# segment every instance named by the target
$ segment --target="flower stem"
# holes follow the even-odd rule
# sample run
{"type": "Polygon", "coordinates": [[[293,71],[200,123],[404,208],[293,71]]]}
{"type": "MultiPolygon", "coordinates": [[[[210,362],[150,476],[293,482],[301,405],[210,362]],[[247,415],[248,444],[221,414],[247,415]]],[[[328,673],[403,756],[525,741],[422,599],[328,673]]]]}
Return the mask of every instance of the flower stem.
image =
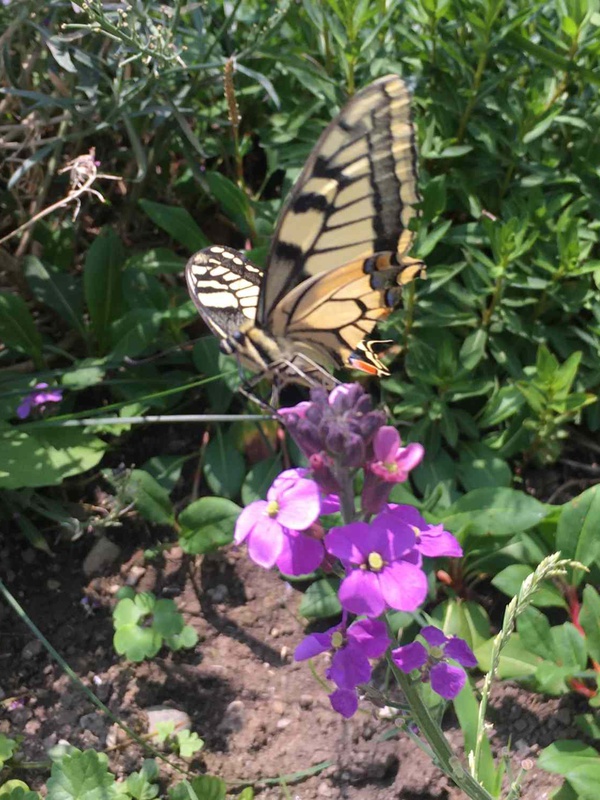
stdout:
{"type": "Polygon", "coordinates": [[[396,681],[404,694],[410,709],[413,720],[430,746],[435,756],[435,761],[447,776],[473,800],[493,800],[492,796],[468,773],[452,750],[449,743],[438,724],[434,720],[423,700],[417,687],[410,677],[397,668],[392,661],[391,665],[396,681]]]}

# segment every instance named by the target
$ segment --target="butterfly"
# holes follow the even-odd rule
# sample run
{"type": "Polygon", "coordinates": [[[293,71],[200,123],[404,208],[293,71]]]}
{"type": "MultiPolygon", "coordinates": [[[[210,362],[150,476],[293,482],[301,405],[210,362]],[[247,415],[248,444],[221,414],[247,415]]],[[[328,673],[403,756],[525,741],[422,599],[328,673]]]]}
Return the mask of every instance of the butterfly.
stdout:
{"type": "Polygon", "coordinates": [[[349,366],[377,376],[390,374],[378,356],[384,343],[370,338],[377,323],[399,305],[403,285],[426,273],[423,262],[408,255],[414,237],[408,226],[415,215],[418,201],[415,135],[410,113],[410,95],[404,82],[394,74],[372,82],[350,99],[321,135],[281,211],[271,243],[264,272],[238,251],[217,244],[193,254],[185,269],[189,293],[206,324],[220,340],[220,349],[277,386],[293,383],[331,387],[336,382],[326,368],[349,366]]]}

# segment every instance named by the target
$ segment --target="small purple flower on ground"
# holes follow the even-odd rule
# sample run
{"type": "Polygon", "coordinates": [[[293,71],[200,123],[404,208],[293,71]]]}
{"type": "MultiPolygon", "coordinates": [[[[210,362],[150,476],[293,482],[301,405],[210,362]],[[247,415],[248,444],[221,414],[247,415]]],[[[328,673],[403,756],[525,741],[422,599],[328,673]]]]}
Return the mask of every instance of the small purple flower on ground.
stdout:
{"type": "Polygon", "coordinates": [[[416,538],[411,526],[388,515],[380,515],[369,523],[357,522],[331,530],[325,537],[325,546],[328,552],[340,559],[348,572],[340,585],[339,597],[342,607],[350,613],[378,617],[388,608],[404,611],[413,611],[423,603],[427,593],[427,578],[418,563],[419,556],[414,549],[416,538]]]}
{"type": "Polygon", "coordinates": [[[372,668],[369,659],[380,657],[387,649],[390,643],[385,624],[379,620],[356,620],[345,632],[343,623],[321,634],[310,634],[296,647],[295,660],[304,660],[328,651],[333,653],[331,664],[326,674],[327,678],[335,683],[337,689],[329,697],[333,708],[344,716],[349,717],[355,713],[357,706],[356,686],[370,680],[372,668]]]}
{"type": "MultiPolygon", "coordinates": [[[[320,512],[321,501],[319,487],[314,481],[301,477],[297,470],[287,470],[280,474],[275,480],[267,493],[267,500],[254,501],[242,511],[235,525],[234,540],[238,545],[247,540],[249,554],[254,562],[266,568],[273,567],[286,546],[286,536],[291,532],[304,531],[315,522],[320,512]]],[[[299,556],[288,556],[288,561],[292,562],[299,556]]],[[[290,549],[295,550],[299,542],[295,542],[290,549]]]]}
{"type": "Polygon", "coordinates": [[[443,525],[431,525],[422,517],[414,507],[407,505],[388,504],[382,513],[387,513],[409,525],[415,533],[417,541],[415,547],[422,555],[429,557],[438,557],[442,556],[455,557],[461,557],[463,553],[461,546],[455,537],[449,532],[444,530],[443,525]]]}
{"type": "Polygon", "coordinates": [[[48,384],[44,382],[37,383],[33,391],[24,397],[16,412],[19,419],[24,419],[28,417],[33,409],[38,409],[43,412],[47,403],[62,401],[62,390],[58,389],[54,389],[48,390],[48,384]]]}
{"type": "Polygon", "coordinates": [[[430,681],[433,691],[449,701],[460,693],[466,681],[466,674],[463,667],[475,667],[478,661],[465,641],[455,636],[448,637],[439,629],[433,626],[422,627],[419,635],[425,640],[427,647],[417,641],[399,647],[392,651],[392,658],[397,667],[405,673],[420,669],[422,681],[430,681]],[[457,666],[447,663],[449,658],[462,666],[457,666]]]}

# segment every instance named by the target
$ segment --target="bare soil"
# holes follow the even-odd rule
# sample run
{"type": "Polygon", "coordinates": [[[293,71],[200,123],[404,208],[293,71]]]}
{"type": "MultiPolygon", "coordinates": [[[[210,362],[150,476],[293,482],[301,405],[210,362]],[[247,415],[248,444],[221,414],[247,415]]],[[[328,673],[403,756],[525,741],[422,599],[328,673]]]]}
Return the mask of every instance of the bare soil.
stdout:
{"type": "MultiPolygon", "coordinates": [[[[326,694],[306,665],[293,663],[292,653],[304,630],[298,610],[301,595],[274,575],[252,565],[241,551],[230,550],[192,560],[174,546],[157,564],[143,563],[143,550],[127,548],[128,533],[125,527],[110,534],[124,552],[112,573],[86,581],[80,565],[93,540],[58,547],[54,559],[14,541],[0,545],[0,573],[31,619],[81,678],[121,720],[143,734],[147,727],[146,708],[163,704],[186,712],[206,747],[189,764],[172,755],[172,763],[191,770],[192,775],[206,772],[224,777],[234,789],[253,782],[263,798],[346,798],[350,800],[457,800],[463,796],[401,732],[387,739],[391,725],[368,704],[349,722],[330,710],[326,694]],[[136,665],[121,660],[113,650],[111,611],[118,587],[135,580],[139,589],[174,598],[186,619],[197,630],[201,640],[194,651],[162,652],[154,660],[136,665]],[[316,765],[322,765],[310,778],[300,774],[316,765]],[[264,782],[284,776],[286,786],[264,782]]],[[[147,753],[129,739],[76,688],[10,608],[0,605],[0,732],[23,736],[22,751],[28,760],[45,760],[47,748],[63,739],[76,746],[108,751],[112,770],[120,777],[138,769],[147,753]]],[[[510,746],[513,772],[524,769],[523,799],[544,800],[561,779],[537,769],[534,758],[541,748],[558,739],[580,737],[572,722],[577,702],[571,697],[551,698],[531,693],[509,682],[496,685],[490,710],[495,754],[510,746]]],[[[48,767],[20,774],[33,788],[44,788],[48,767]]],[[[460,755],[461,731],[449,717],[447,736],[460,755]]]]}

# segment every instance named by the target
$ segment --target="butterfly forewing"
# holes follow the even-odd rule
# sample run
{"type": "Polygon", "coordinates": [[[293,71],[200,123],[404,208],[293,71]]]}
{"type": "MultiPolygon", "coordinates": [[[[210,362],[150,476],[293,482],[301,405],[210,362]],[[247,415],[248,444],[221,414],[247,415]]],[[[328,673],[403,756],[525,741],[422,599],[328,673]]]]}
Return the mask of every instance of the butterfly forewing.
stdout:
{"type": "Polygon", "coordinates": [[[187,263],[185,272],[189,293],[201,316],[215,335],[223,339],[232,335],[245,324],[255,321],[257,304],[262,277],[262,271],[240,253],[232,249],[219,246],[212,246],[196,253],[187,263]]]}
{"type": "Polygon", "coordinates": [[[322,134],[282,211],[275,233],[267,262],[266,278],[261,289],[257,311],[257,322],[268,328],[278,304],[304,278],[322,273],[381,251],[405,254],[413,241],[407,226],[416,213],[414,205],[419,200],[416,175],[414,132],[410,114],[410,96],[403,81],[396,76],[387,76],[376,81],[354,96],[322,134]]]}

